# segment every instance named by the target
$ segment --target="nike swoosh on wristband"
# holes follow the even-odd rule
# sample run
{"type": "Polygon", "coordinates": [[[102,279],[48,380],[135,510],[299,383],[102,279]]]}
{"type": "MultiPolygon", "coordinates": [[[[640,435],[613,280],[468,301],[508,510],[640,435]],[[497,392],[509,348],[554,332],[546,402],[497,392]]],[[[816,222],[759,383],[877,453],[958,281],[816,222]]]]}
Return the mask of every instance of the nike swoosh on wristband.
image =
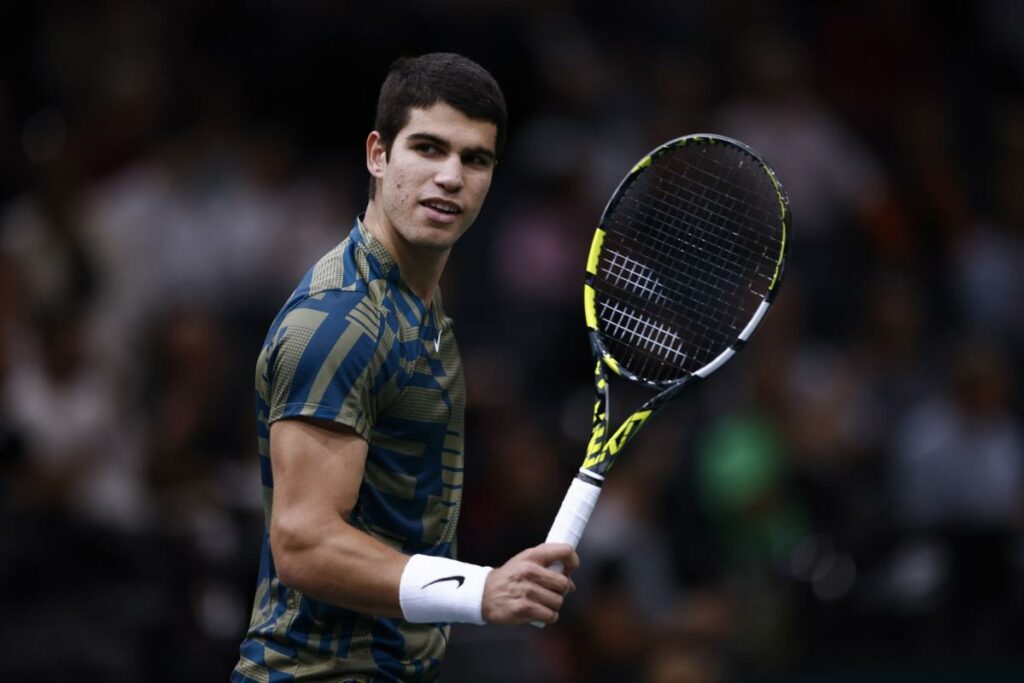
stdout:
{"type": "Polygon", "coordinates": [[[458,585],[455,587],[457,588],[461,587],[465,580],[465,576],[459,575],[441,578],[440,578],[423,585],[420,589],[424,589],[432,585],[443,582],[448,581],[456,581],[458,585]]]}

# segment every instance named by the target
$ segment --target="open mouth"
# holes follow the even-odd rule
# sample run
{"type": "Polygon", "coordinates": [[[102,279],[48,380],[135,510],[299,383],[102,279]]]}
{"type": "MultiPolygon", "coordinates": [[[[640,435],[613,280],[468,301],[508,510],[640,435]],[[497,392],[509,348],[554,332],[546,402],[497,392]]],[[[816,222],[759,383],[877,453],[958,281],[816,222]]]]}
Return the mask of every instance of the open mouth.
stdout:
{"type": "Polygon", "coordinates": [[[462,213],[461,207],[455,203],[440,199],[430,199],[419,202],[425,207],[446,215],[451,215],[453,216],[462,213]]]}

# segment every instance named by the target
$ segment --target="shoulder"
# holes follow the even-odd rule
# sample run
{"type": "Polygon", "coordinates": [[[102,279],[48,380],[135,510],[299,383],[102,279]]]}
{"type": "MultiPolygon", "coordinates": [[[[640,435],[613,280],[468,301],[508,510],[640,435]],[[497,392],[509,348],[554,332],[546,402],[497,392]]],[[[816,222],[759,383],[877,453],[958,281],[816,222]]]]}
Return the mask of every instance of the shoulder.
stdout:
{"type": "Polygon", "coordinates": [[[378,301],[367,291],[351,291],[332,289],[313,295],[306,295],[295,300],[283,311],[272,333],[268,338],[268,344],[271,348],[290,347],[294,350],[304,350],[311,345],[319,350],[319,355],[327,355],[339,350],[335,348],[343,337],[356,341],[362,338],[375,342],[380,339],[384,330],[382,309],[378,301]]]}
{"type": "Polygon", "coordinates": [[[279,323],[269,336],[258,361],[256,388],[268,407],[268,419],[272,422],[285,417],[302,416],[342,422],[354,428],[365,437],[367,424],[373,424],[370,417],[373,382],[382,364],[381,350],[388,336],[380,311],[367,292],[330,290],[314,296],[307,296],[297,300],[280,316],[279,323]]]}
{"type": "Polygon", "coordinates": [[[321,257],[307,272],[278,315],[266,340],[271,344],[297,330],[317,330],[341,332],[349,324],[365,327],[368,334],[378,334],[386,287],[375,274],[367,257],[356,227],[349,236],[321,257]]]}

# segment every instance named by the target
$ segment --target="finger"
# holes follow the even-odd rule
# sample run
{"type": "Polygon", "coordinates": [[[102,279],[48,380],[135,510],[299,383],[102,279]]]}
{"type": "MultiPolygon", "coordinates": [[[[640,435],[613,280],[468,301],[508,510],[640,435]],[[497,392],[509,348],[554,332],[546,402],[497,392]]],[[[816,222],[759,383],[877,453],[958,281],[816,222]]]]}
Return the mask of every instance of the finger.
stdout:
{"type": "Polygon", "coordinates": [[[572,587],[572,583],[570,579],[558,571],[535,565],[529,575],[529,579],[533,582],[549,590],[559,594],[564,595],[570,591],[572,587]]]}
{"type": "Polygon", "coordinates": [[[577,553],[574,550],[569,557],[562,563],[564,564],[563,571],[564,575],[568,577],[580,566],[580,559],[577,553]]]}
{"type": "Polygon", "coordinates": [[[560,610],[564,601],[563,595],[540,586],[534,586],[532,590],[529,592],[529,596],[532,601],[554,611],[560,610]]]}
{"type": "Polygon", "coordinates": [[[559,616],[559,612],[535,603],[532,607],[531,612],[532,616],[522,623],[532,623],[541,622],[545,624],[553,624],[558,621],[559,616]]]}

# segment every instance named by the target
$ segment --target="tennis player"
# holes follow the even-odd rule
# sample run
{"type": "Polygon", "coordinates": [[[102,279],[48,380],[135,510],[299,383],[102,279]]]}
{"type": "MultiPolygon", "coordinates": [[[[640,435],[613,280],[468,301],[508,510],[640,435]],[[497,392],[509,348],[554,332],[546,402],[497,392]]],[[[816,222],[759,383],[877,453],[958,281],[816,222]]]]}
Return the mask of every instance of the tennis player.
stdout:
{"type": "Polygon", "coordinates": [[[366,139],[366,161],[371,177],[368,205],[345,240],[314,265],[285,304],[269,330],[256,367],[256,407],[265,514],[264,542],[251,621],[232,680],[236,682],[299,681],[429,681],[438,678],[452,622],[518,624],[555,621],[579,559],[568,544],[543,544],[526,550],[495,569],[454,560],[464,467],[464,381],[452,326],[443,311],[437,284],[453,246],[478,215],[489,188],[507,125],[504,98],[494,78],[478,64],[455,54],[430,54],[394,62],[380,92],[374,131],[366,139]],[[545,568],[563,562],[564,573],[545,568]]]}

